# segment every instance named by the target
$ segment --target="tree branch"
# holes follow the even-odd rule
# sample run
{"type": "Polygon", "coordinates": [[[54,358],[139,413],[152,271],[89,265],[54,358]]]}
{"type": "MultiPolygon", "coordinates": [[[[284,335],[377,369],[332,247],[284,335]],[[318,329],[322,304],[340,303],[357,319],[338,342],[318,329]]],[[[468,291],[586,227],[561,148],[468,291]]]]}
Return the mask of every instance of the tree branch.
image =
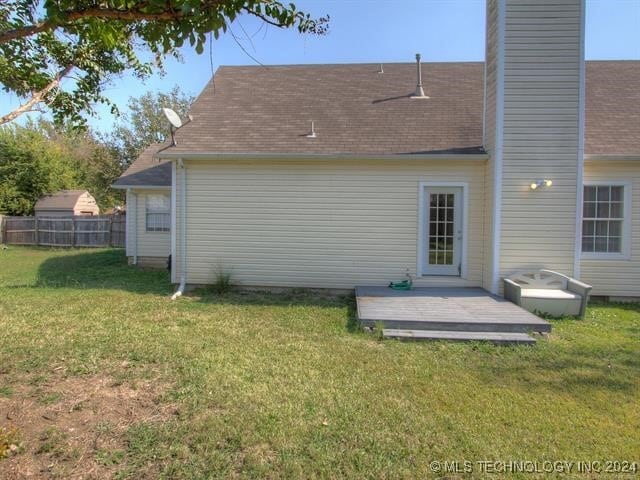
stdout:
{"type": "MultiPolygon", "coordinates": [[[[90,18],[109,20],[119,20],[131,22],[138,21],[174,21],[192,17],[194,13],[184,13],[180,10],[174,10],[170,5],[164,9],[154,12],[143,12],[140,7],[134,9],[122,10],[97,7],[91,7],[84,9],[66,12],[64,21],[58,22],[47,20],[31,25],[0,32],[0,44],[13,40],[30,36],[46,31],[53,30],[60,27],[68,26],[79,19],[90,18]]],[[[200,5],[200,11],[220,6],[225,0],[209,0],[200,5]]],[[[248,7],[243,7],[244,11],[255,15],[272,25],[280,27],[287,26],[271,20],[265,16],[251,11],[248,7]]]]}
{"type": "Polygon", "coordinates": [[[57,87],[58,87],[62,79],[70,73],[74,67],[72,65],[66,67],[57,74],[56,75],[53,80],[42,89],[33,93],[30,99],[13,111],[1,117],[0,118],[0,125],[10,122],[22,114],[27,112],[33,110],[34,106],[43,101],[47,94],[57,87]]]}

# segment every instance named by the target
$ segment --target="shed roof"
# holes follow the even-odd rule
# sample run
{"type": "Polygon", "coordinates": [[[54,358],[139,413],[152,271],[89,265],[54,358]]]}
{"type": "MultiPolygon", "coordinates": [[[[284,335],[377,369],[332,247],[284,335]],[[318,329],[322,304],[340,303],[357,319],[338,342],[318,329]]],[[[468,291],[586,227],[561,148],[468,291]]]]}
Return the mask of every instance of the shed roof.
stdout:
{"type": "Polygon", "coordinates": [[[82,195],[86,194],[93,198],[87,190],[62,190],[58,192],[41,197],[35,204],[35,210],[73,210],[75,207],[79,199],[82,195]]]}

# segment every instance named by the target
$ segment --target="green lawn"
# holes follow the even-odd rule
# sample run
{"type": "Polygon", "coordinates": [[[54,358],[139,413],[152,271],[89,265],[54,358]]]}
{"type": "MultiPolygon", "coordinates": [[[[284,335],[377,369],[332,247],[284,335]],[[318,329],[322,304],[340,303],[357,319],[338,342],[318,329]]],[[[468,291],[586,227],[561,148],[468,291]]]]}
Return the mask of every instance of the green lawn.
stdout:
{"type": "MultiPolygon", "coordinates": [[[[0,478],[10,478],[20,468],[45,469],[48,476],[65,478],[79,472],[118,478],[432,478],[432,461],[640,461],[640,305],[598,305],[589,309],[585,320],[553,320],[553,333],[535,346],[501,347],[481,344],[383,342],[355,327],[353,299],[312,295],[303,291],[284,294],[234,292],[222,295],[202,292],[171,302],[167,273],[129,268],[121,250],[55,250],[13,247],[0,251],[0,454],[3,440],[14,447],[0,463],[0,478]]],[[[474,476],[485,477],[474,464],[474,476]]]]}

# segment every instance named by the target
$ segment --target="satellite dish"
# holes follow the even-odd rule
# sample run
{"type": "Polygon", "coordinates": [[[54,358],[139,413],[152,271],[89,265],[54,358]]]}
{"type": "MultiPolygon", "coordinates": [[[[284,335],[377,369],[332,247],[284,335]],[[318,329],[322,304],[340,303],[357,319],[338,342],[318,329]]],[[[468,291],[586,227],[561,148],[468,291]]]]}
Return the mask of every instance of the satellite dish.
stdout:
{"type": "Polygon", "coordinates": [[[176,146],[175,135],[175,131],[182,126],[182,122],[180,118],[177,113],[173,110],[169,108],[161,108],[164,114],[168,120],[171,126],[170,130],[172,141],[172,146],[176,146]]]}
{"type": "Polygon", "coordinates": [[[178,128],[182,127],[182,122],[180,118],[177,113],[173,110],[169,108],[162,108],[162,110],[164,114],[172,126],[177,129],[178,128]]]}

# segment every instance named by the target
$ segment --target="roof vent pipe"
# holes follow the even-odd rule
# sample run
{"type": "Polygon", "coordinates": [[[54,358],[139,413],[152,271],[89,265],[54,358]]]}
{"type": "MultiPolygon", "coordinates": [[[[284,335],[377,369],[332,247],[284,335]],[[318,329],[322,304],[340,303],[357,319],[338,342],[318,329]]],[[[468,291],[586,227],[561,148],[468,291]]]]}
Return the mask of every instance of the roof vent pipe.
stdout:
{"type": "Polygon", "coordinates": [[[313,119],[311,122],[311,131],[305,136],[308,138],[316,138],[317,136],[315,130],[315,125],[313,119]]]}
{"type": "Polygon", "coordinates": [[[421,64],[421,56],[418,52],[416,55],[417,75],[417,84],[415,92],[410,98],[417,98],[428,99],[429,97],[425,95],[422,85],[421,64]]]}

